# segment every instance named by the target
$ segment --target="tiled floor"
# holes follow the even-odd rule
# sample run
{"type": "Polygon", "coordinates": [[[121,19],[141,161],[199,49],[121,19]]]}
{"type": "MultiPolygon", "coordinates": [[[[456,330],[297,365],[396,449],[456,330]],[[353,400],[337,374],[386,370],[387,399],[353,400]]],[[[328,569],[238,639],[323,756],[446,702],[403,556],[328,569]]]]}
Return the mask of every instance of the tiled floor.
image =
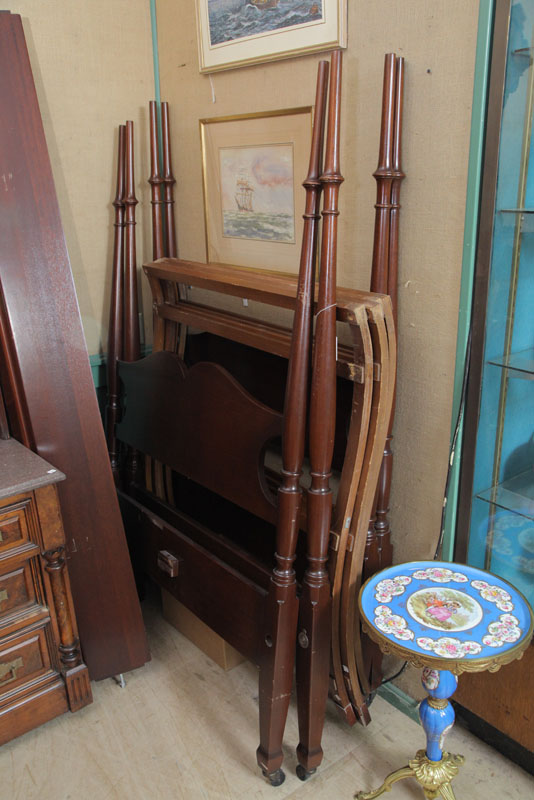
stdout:
{"type": "MultiPolygon", "coordinates": [[[[368,729],[347,727],[329,707],[323,741],[325,756],[318,774],[304,784],[295,776],[297,732],[296,708],[292,705],[285,734],[285,784],[275,789],[264,783],[254,762],[257,742],[257,671],[246,662],[225,673],[172,628],[161,617],[156,609],[148,609],[147,620],[153,661],[127,676],[127,687],[121,690],[111,679],[94,685],[94,703],[76,714],[67,714],[0,748],[0,797],[4,800],[162,800],[234,798],[238,800],[309,798],[316,800],[350,800],[356,790],[375,788],[389,771],[403,765],[424,743],[422,728],[379,697],[371,706],[373,721],[368,729]]],[[[534,778],[457,726],[447,740],[448,750],[465,754],[466,761],[454,783],[457,800],[500,798],[528,800],[534,796],[534,778]]],[[[402,781],[384,796],[396,800],[424,800],[422,791],[413,781],[402,781]]]]}

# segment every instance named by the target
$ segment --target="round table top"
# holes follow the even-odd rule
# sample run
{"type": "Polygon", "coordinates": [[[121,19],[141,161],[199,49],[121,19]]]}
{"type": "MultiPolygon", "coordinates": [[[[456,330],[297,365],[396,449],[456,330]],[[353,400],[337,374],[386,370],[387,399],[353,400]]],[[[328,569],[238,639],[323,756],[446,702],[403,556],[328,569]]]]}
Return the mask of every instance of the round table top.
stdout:
{"type": "Polygon", "coordinates": [[[431,666],[452,671],[456,674],[466,671],[494,670],[522,655],[531,640],[534,628],[534,616],[528,603],[521,593],[510,584],[497,576],[470,566],[444,562],[420,561],[392,566],[372,576],[360,590],[359,605],[363,628],[379,645],[384,652],[396,654],[417,666],[431,666]]]}

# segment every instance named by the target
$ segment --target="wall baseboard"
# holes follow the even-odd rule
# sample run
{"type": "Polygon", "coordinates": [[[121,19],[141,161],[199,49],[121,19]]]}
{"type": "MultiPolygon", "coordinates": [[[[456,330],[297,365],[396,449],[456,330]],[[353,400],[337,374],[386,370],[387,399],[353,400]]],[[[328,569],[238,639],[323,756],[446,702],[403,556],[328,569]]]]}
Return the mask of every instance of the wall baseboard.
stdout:
{"type": "Polygon", "coordinates": [[[414,721],[420,724],[419,715],[419,702],[411,697],[393,684],[389,683],[381,686],[378,690],[377,694],[396,708],[401,711],[414,721]]]}

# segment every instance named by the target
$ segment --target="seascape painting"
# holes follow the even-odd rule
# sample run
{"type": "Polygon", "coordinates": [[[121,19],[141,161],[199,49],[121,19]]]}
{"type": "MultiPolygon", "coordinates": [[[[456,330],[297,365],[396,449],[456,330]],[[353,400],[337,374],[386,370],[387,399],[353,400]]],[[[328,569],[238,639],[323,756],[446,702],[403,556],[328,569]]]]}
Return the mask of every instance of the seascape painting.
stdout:
{"type": "Polygon", "coordinates": [[[211,46],[220,45],[252,36],[324,22],[324,0],[208,0],[209,36],[211,46]]]}
{"type": "Polygon", "coordinates": [[[219,160],[223,237],[276,242],[294,243],[295,239],[293,144],[283,144],[225,147],[219,148],[219,160]]]}

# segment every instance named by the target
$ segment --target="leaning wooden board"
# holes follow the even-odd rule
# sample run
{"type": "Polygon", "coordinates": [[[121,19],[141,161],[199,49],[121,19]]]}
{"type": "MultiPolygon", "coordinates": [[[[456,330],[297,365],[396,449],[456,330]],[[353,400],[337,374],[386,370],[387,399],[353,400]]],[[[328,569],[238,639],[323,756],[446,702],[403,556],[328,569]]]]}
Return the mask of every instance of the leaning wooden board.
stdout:
{"type": "Polygon", "coordinates": [[[145,633],[109,463],[58,206],[48,152],[20,16],[4,11],[0,12],[0,210],[0,370],[3,391],[13,435],[55,465],[68,476],[59,491],[67,543],[71,581],[84,656],[92,679],[100,679],[139,667],[149,659],[145,633]]]}

